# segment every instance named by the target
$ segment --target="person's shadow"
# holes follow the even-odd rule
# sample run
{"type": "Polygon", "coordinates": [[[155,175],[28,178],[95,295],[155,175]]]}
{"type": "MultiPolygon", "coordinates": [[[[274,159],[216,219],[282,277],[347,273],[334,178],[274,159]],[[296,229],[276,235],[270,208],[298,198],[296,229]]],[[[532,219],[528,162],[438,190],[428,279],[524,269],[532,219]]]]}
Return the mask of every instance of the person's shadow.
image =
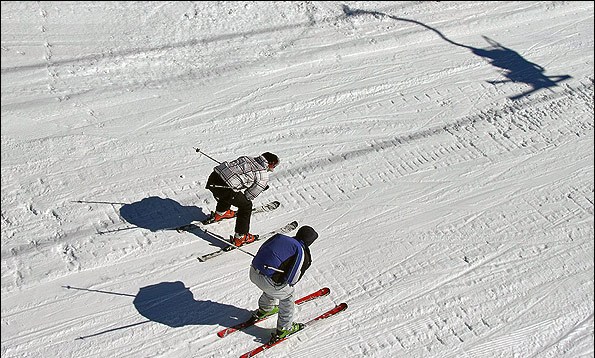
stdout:
{"type": "Polygon", "coordinates": [[[229,327],[249,318],[251,314],[250,311],[230,305],[211,301],[195,300],[191,291],[180,281],[174,282],[165,282],[140,288],[134,299],[133,304],[140,314],[152,321],[157,322],[172,327],[180,327],[188,325],[218,325],[229,327]]]}
{"type": "MultiPolygon", "coordinates": [[[[174,230],[179,227],[190,224],[193,221],[206,219],[208,217],[201,208],[194,206],[184,206],[174,200],[168,198],[164,199],[159,197],[152,196],[130,204],[123,204],[120,209],[120,215],[122,219],[135,226],[123,229],[137,228],[136,227],[150,230],[154,232],[164,230],[174,230]]],[[[199,227],[192,227],[189,231],[215,246],[220,248],[227,246],[221,240],[208,233],[203,230],[193,230],[199,227]]],[[[118,229],[114,231],[124,230],[118,229]]]]}
{"type": "Polygon", "coordinates": [[[346,17],[366,15],[372,15],[376,17],[386,17],[398,21],[413,23],[434,32],[445,41],[453,45],[465,48],[469,50],[475,55],[485,58],[492,65],[498,68],[502,69],[501,74],[507,79],[494,81],[485,81],[493,85],[510,82],[515,83],[523,83],[531,87],[531,89],[522,93],[509,97],[512,100],[517,100],[541,89],[556,87],[559,82],[572,78],[570,75],[563,75],[545,76],[545,68],[526,59],[517,52],[485,36],[482,36],[490,46],[486,48],[478,48],[452,41],[438,30],[418,21],[389,15],[381,12],[356,9],[351,9],[347,5],[343,5],[343,11],[346,17]]]}
{"type": "Polygon", "coordinates": [[[192,220],[203,220],[208,216],[203,213],[201,208],[194,206],[183,206],[174,200],[168,198],[164,199],[159,197],[152,196],[130,204],[124,204],[120,209],[120,215],[124,220],[133,225],[153,231],[157,231],[189,224],[192,220]]]}
{"type": "MultiPolygon", "coordinates": [[[[251,311],[230,305],[207,300],[196,300],[190,290],[180,281],[174,282],[165,282],[140,288],[136,295],[75,287],[68,285],[62,287],[69,289],[108,294],[134,297],[133,304],[140,315],[146,318],[145,320],[105,329],[85,335],[79,336],[74,340],[83,340],[116,331],[154,322],[174,328],[192,325],[217,325],[228,328],[249,319],[252,313],[251,311]]],[[[262,342],[270,336],[271,330],[254,325],[241,331],[255,337],[255,341],[262,342]]],[[[257,306],[257,302],[253,303],[257,306]]]]}
{"type": "MultiPolygon", "coordinates": [[[[141,315],[151,321],[156,322],[175,328],[190,325],[217,325],[225,327],[229,327],[246,320],[251,316],[251,311],[230,305],[207,300],[196,300],[190,290],[180,281],[174,282],[165,282],[140,288],[133,302],[134,306],[141,315]]],[[[258,338],[265,337],[269,331],[263,328],[253,327],[247,332],[258,338]]]]}

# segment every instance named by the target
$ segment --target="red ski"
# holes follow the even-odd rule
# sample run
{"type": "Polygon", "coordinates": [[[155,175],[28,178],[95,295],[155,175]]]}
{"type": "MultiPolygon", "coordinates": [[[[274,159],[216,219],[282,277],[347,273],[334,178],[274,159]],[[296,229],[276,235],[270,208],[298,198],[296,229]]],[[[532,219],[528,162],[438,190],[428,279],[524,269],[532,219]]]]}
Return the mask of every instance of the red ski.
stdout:
{"type": "Polygon", "coordinates": [[[309,321],[304,324],[304,328],[291,334],[286,337],[281,339],[274,342],[269,342],[262,345],[252,350],[241,355],[240,358],[247,358],[252,357],[257,354],[274,346],[286,340],[290,337],[299,332],[318,321],[332,316],[340,312],[344,311],[347,307],[347,303],[341,303],[330,310],[313,319],[309,321]]]}
{"type": "MultiPolygon", "coordinates": [[[[250,319],[246,321],[233,326],[222,330],[217,333],[218,336],[222,338],[234,332],[251,326],[259,322],[266,320],[269,316],[259,319],[250,319]]],[[[295,302],[296,305],[300,305],[304,303],[327,295],[330,293],[330,288],[324,287],[319,290],[301,298],[297,299],[295,302]]]]}

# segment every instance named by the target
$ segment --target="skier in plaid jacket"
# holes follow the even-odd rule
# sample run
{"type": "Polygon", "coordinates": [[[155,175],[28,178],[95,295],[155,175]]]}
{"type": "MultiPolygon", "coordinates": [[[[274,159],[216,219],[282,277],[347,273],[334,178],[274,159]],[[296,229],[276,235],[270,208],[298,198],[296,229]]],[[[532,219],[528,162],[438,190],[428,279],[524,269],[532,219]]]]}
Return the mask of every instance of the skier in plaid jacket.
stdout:
{"type": "Polygon", "coordinates": [[[252,201],[264,191],[268,189],[269,174],[279,164],[279,159],[274,153],[266,152],[256,157],[242,156],[232,162],[223,162],[214,168],[207,181],[206,188],[211,191],[217,202],[216,210],[214,214],[214,221],[236,217],[235,233],[231,241],[236,247],[255,240],[255,236],[249,233],[251,215],[253,206],[252,201]],[[237,212],[230,209],[232,205],[237,207],[237,212]]]}

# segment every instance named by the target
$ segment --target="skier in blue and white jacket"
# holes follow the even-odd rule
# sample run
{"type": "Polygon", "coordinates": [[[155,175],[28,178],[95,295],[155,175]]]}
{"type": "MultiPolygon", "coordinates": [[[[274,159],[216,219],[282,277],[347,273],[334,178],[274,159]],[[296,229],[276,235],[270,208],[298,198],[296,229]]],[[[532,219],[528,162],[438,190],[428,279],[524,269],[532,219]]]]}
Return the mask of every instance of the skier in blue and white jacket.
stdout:
{"type": "Polygon", "coordinates": [[[303,276],[312,263],[311,253],[309,247],[318,238],[318,234],[311,226],[303,226],[297,231],[295,238],[278,233],[266,241],[260,248],[252,261],[250,272],[250,280],[263,291],[258,301],[259,308],[254,314],[255,319],[273,314],[278,311],[277,330],[274,336],[279,339],[301,328],[301,324],[292,322],[295,310],[294,297],[294,286],[303,276]]]}

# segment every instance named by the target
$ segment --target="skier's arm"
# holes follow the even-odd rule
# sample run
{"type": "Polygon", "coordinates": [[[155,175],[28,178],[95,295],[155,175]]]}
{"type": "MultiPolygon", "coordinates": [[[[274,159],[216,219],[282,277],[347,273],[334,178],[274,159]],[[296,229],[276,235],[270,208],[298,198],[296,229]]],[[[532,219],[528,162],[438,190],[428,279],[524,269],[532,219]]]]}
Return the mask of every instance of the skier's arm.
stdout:
{"type": "Polygon", "coordinates": [[[300,280],[305,273],[306,271],[311,265],[312,260],[311,259],[311,255],[308,247],[306,246],[304,246],[304,261],[301,268],[299,277],[297,281],[296,282],[300,280]]]}
{"type": "Polygon", "coordinates": [[[254,174],[254,178],[255,176],[254,182],[251,186],[247,188],[244,194],[248,200],[252,201],[265,190],[266,190],[268,186],[269,176],[267,171],[258,170],[254,174]]]}
{"type": "MultiPolygon", "coordinates": [[[[305,257],[303,248],[299,244],[296,248],[296,253],[281,263],[279,267],[284,273],[276,272],[272,277],[273,281],[280,284],[286,283],[292,286],[296,284],[301,278],[306,269],[302,269],[305,263],[304,260],[305,257]]],[[[306,264],[309,266],[309,263],[306,264]]]]}

